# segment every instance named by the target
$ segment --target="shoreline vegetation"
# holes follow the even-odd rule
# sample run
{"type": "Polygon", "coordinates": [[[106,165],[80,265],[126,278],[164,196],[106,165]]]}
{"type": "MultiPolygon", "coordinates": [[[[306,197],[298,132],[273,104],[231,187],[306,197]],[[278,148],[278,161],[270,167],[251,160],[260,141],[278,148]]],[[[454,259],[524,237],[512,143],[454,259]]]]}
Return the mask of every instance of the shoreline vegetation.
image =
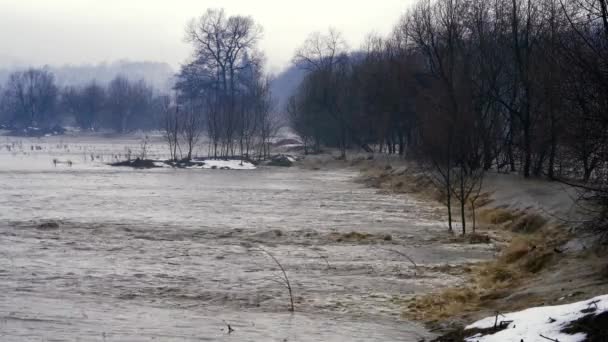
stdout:
{"type": "Polygon", "coordinates": [[[235,156],[235,157],[212,158],[212,157],[176,160],[160,159],[148,159],[138,157],[134,159],[129,159],[112,163],[108,165],[115,167],[129,167],[137,169],[171,168],[186,169],[241,170],[254,170],[260,165],[274,166],[279,167],[292,167],[298,158],[292,155],[276,154],[265,160],[256,160],[246,157],[235,156]]]}
{"type": "Polygon", "coordinates": [[[190,160],[176,160],[178,161],[163,159],[145,159],[138,158],[112,163],[109,166],[118,167],[130,167],[136,169],[172,168],[187,169],[209,169],[232,170],[250,170],[256,168],[257,162],[246,158],[194,158],[190,160]]]}
{"type": "MultiPolygon", "coordinates": [[[[478,264],[455,266],[464,279],[462,285],[442,289],[403,301],[402,317],[423,323],[433,332],[441,334],[435,341],[464,341],[466,337],[475,335],[476,331],[464,331],[465,326],[482,318],[537,306],[557,305],[580,301],[608,293],[608,270],[605,263],[606,250],[582,222],[588,222],[584,211],[578,210],[571,193],[575,191],[572,187],[542,179],[527,179],[515,174],[489,172],[482,187],[474,216],[470,209],[465,212],[468,220],[476,222],[475,231],[463,236],[449,231],[437,237],[439,241],[452,244],[492,244],[496,251],[495,258],[478,264]]],[[[421,200],[445,204],[445,198],[419,164],[401,159],[360,156],[327,160],[316,156],[303,160],[302,166],[312,169],[348,167],[358,169],[360,174],[356,181],[386,194],[410,194],[421,200]]]]}

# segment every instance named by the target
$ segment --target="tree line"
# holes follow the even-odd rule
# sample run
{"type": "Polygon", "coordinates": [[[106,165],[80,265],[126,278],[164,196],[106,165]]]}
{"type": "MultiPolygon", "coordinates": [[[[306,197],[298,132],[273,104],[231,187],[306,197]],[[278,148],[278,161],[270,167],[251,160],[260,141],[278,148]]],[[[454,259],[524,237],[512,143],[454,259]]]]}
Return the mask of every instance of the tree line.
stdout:
{"type": "Polygon", "coordinates": [[[193,149],[199,142],[203,135],[207,138],[207,154],[216,158],[238,156],[247,158],[268,156],[270,139],[278,128],[270,88],[270,78],[262,71],[265,59],[258,46],[263,30],[250,16],[228,16],[223,9],[209,9],[206,13],[190,22],[186,29],[186,40],[192,44],[194,51],[191,58],[181,67],[175,87],[176,93],[174,102],[166,112],[164,123],[167,143],[170,147],[172,159],[191,159],[193,149]]]}
{"type": "Polygon", "coordinates": [[[61,87],[56,84],[54,75],[46,69],[31,68],[26,70],[13,72],[0,90],[0,118],[3,124],[13,129],[19,129],[31,127],[46,128],[68,124],[87,130],[111,129],[122,133],[140,129],[156,129],[161,115],[163,97],[143,80],[133,81],[121,76],[116,77],[106,85],[100,84],[94,80],[82,86],[71,86],[61,87]]]}
{"type": "Polygon", "coordinates": [[[286,108],[292,126],[303,139],[309,151],[318,151],[323,145],[337,147],[345,154],[348,147],[359,146],[367,150],[406,156],[422,162],[445,196],[452,230],[452,205],[458,202],[461,212],[463,234],[466,230],[465,206],[472,206],[480,187],[484,171],[520,172],[525,177],[543,177],[584,183],[596,193],[606,193],[608,182],[608,156],[606,146],[608,135],[608,13],[606,0],[420,0],[402,17],[388,37],[370,35],[361,50],[354,52],[349,50],[339,32],[332,30],[326,34],[312,34],[295,55],[294,62],[309,72],[286,108]]]}

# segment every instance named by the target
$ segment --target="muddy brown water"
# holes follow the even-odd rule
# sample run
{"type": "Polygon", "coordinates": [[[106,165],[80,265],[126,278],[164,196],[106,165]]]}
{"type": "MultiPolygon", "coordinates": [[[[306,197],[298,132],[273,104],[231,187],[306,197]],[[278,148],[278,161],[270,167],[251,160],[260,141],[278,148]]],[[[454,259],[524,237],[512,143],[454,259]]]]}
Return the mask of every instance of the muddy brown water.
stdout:
{"type": "Polygon", "coordinates": [[[20,140],[21,147],[0,150],[0,341],[417,341],[430,335],[421,325],[400,318],[406,298],[462,281],[458,277],[430,271],[416,273],[412,265],[392,249],[407,254],[421,266],[467,263],[489,258],[493,251],[487,246],[457,246],[437,243],[435,237],[446,229],[441,208],[405,195],[382,194],[354,182],[358,172],[349,169],[313,171],[296,168],[262,168],[252,171],[204,170],[136,170],[108,167],[100,159],[110,159],[128,143],[50,139],[20,140]],[[284,264],[294,288],[296,313],[289,313],[287,291],[275,282],[279,269],[257,248],[262,246],[284,264]],[[365,239],[340,238],[351,232],[373,234],[365,239]],[[72,168],[63,163],[53,167],[52,159],[73,160],[72,168]],[[102,154],[102,158],[87,158],[90,151],[102,154]],[[32,144],[43,148],[30,153],[32,144]],[[228,335],[226,323],[236,330],[228,335]]]}

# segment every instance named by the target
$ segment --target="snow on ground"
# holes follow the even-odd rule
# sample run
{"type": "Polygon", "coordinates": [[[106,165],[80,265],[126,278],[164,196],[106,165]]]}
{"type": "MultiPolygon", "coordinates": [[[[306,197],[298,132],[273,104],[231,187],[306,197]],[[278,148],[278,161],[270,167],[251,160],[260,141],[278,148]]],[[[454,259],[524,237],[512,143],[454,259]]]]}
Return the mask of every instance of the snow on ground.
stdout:
{"type": "MultiPolygon", "coordinates": [[[[188,169],[212,169],[235,170],[255,170],[257,167],[249,161],[233,160],[211,159],[200,160],[194,159],[192,165],[183,167],[183,168],[188,169]]],[[[153,162],[156,167],[163,168],[172,168],[171,164],[168,164],[166,160],[155,160],[153,162]]]]}
{"type": "Polygon", "coordinates": [[[209,169],[220,169],[243,170],[251,170],[256,169],[256,166],[250,162],[238,160],[229,160],[211,159],[207,159],[203,161],[203,166],[198,168],[209,169]]]}
{"type": "Polygon", "coordinates": [[[164,168],[172,168],[172,166],[167,164],[164,160],[160,160],[162,161],[155,161],[153,162],[155,166],[155,167],[164,168]]]}
{"type": "MultiPolygon", "coordinates": [[[[604,295],[588,300],[570,304],[556,306],[536,307],[498,317],[498,323],[502,322],[512,321],[507,328],[492,335],[485,335],[480,334],[467,338],[466,342],[491,342],[520,341],[531,342],[540,341],[547,342],[548,338],[562,342],[579,342],[584,341],[586,336],[582,333],[571,335],[561,332],[569,323],[592,313],[596,315],[608,311],[608,295],[604,295]],[[594,312],[590,312],[587,310],[596,308],[594,312]]],[[[466,327],[465,330],[474,329],[486,329],[493,328],[496,323],[496,317],[492,316],[481,320],[473,324],[466,327]]]]}

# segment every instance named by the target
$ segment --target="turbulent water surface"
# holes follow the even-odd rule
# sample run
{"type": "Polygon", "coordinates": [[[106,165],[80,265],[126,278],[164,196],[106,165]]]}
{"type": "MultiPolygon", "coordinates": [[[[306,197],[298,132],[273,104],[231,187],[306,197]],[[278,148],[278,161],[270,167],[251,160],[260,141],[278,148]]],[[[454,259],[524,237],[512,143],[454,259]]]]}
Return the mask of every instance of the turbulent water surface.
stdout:
{"type": "MultiPolygon", "coordinates": [[[[215,340],[238,341],[416,341],[429,336],[425,329],[400,317],[407,297],[460,281],[458,277],[432,271],[433,266],[468,262],[487,258],[492,251],[479,247],[464,248],[438,243],[433,237],[445,230],[440,208],[404,195],[381,194],[354,182],[355,170],[314,171],[297,168],[261,168],[251,171],[207,170],[137,170],[109,167],[104,164],[137,149],[137,142],[101,139],[65,138],[22,139],[1,138],[0,157],[0,341],[196,341],[215,340]],[[296,313],[288,312],[288,291],[276,282],[279,269],[260,247],[273,254],[284,266],[293,285],[296,313]],[[424,272],[416,271],[406,258],[392,250],[408,254],[424,272]],[[235,330],[227,334],[227,323],[235,330]]],[[[161,153],[160,144],[148,153],[161,153]]]]}

